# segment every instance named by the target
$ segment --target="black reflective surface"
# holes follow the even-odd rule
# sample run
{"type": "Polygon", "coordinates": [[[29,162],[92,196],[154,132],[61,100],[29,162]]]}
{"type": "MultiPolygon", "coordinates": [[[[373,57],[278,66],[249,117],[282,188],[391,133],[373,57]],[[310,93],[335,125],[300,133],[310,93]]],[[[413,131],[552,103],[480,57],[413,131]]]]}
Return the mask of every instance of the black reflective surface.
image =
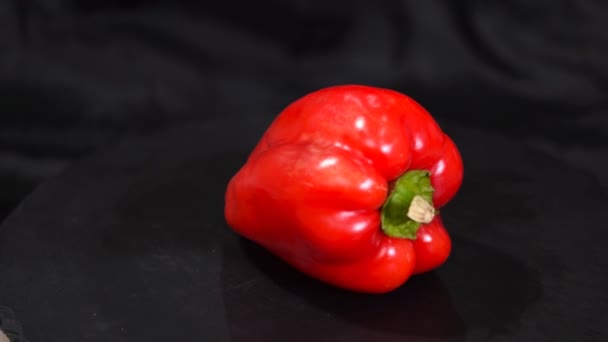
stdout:
{"type": "Polygon", "coordinates": [[[571,166],[537,152],[517,142],[446,123],[442,126],[460,146],[466,166],[465,182],[459,195],[443,211],[444,221],[454,239],[454,252],[446,265],[435,272],[413,278],[399,290],[386,295],[366,295],[350,293],[326,286],[291,269],[262,249],[230,232],[223,220],[223,192],[227,181],[243,162],[267,123],[253,119],[239,124],[223,122],[177,129],[153,138],[130,141],[83,160],[61,176],[44,184],[11,215],[0,230],[0,301],[17,312],[27,337],[33,341],[474,341],[603,340],[607,333],[603,323],[607,307],[604,287],[607,251],[596,241],[606,240],[606,197],[593,178],[571,166]]]}

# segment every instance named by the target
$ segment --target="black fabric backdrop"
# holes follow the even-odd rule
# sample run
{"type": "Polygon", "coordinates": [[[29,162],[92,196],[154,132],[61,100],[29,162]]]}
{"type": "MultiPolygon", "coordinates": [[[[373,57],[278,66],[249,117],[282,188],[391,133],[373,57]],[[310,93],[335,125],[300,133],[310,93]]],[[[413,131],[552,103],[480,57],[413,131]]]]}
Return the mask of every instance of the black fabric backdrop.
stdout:
{"type": "Polygon", "coordinates": [[[489,128],[499,134],[519,136],[556,155],[594,170],[605,187],[608,171],[597,163],[606,159],[608,123],[608,3],[601,1],[548,0],[486,1],[304,1],[176,1],[10,0],[0,2],[0,201],[3,214],[8,213],[38,182],[58,172],[67,164],[97,148],[127,136],[145,134],[173,125],[227,116],[236,118],[253,112],[272,117],[290,101],[310,91],[333,84],[360,83],[402,90],[421,102],[439,119],[446,117],[489,128]]]}
{"type": "Polygon", "coordinates": [[[269,0],[265,1],[105,0],[4,0],[0,2],[0,213],[2,220],[41,182],[61,172],[67,165],[111,144],[154,134],[171,127],[192,125],[218,118],[244,120],[243,116],[274,117],[286,104],[312,90],[336,84],[356,83],[386,87],[406,93],[421,102],[438,119],[463,124],[493,135],[514,138],[572,167],[566,172],[593,174],[595,195],[605,195],[608,182],[608,1],[524,0],[500,1],[473,0],[455,1],[345,1],[269,0]]]}

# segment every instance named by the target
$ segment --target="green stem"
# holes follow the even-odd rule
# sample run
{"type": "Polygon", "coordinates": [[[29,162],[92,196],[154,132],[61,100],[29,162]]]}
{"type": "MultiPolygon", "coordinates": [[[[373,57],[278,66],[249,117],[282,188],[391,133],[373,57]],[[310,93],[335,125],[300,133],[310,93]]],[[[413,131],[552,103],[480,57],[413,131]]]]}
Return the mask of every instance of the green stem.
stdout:
{"type": "Polygon", "coordinates": [[[425,170],[410,170],[397,179],[391,192],[382,207],[381,216],[382,229],[385,234],[391,237],[414,239],[421,224],[430,222],[436,214],[432,204],[432,197],[434,190],[430,181],[430,172],[425,170]]]}

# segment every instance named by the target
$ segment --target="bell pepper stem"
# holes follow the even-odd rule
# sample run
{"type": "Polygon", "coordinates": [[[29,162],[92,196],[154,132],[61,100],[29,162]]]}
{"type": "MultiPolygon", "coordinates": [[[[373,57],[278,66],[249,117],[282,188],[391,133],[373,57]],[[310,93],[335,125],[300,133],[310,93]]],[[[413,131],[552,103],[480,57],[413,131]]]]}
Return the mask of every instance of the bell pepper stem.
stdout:
{"type": "Polygon", "coordinates": [[[437,213],[432,203],[432,197],[434,190],[430,181],[430,172],[426,170],[410,170],[398,178],[395,182],[393,188],[382,207],[381,212],[381,217],[382,229],[385,234],[392,237],[414,239],[421,224],[429,224],[437,213]]]}
{"type": "Polygon", "coordinates": [[[435,215],[435,210],[432,204],[419,195],[415,195],[411,203],[407,213],[407,216],[414,221],[419,223],[426,224],[430,223],[433,219],[435,215]]]}

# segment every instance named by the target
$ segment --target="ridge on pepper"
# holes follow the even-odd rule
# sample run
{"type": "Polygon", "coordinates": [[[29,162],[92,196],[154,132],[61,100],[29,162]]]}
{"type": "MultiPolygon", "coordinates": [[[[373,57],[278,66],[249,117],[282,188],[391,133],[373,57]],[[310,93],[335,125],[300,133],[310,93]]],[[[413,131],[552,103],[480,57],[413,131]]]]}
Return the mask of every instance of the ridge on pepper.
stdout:
{"type": "Polygon", "coordinates": [[[236,233],[260,245],[298,270],[321,281],[346,290],[368,293],[386,293],[398,288],[413,275],[430,271],[444,264],[451,252],[452,242],[437,211],[454,197],[461,185],[463,177],[462,157],[452,139],[444,133],[428,111],[407,95],[388,89],[359,85],[340,85],[317,90],[289,104],[272,122],[250,154],[246,162],[231,179],[226,189],[224,218],[236,233]]]}

